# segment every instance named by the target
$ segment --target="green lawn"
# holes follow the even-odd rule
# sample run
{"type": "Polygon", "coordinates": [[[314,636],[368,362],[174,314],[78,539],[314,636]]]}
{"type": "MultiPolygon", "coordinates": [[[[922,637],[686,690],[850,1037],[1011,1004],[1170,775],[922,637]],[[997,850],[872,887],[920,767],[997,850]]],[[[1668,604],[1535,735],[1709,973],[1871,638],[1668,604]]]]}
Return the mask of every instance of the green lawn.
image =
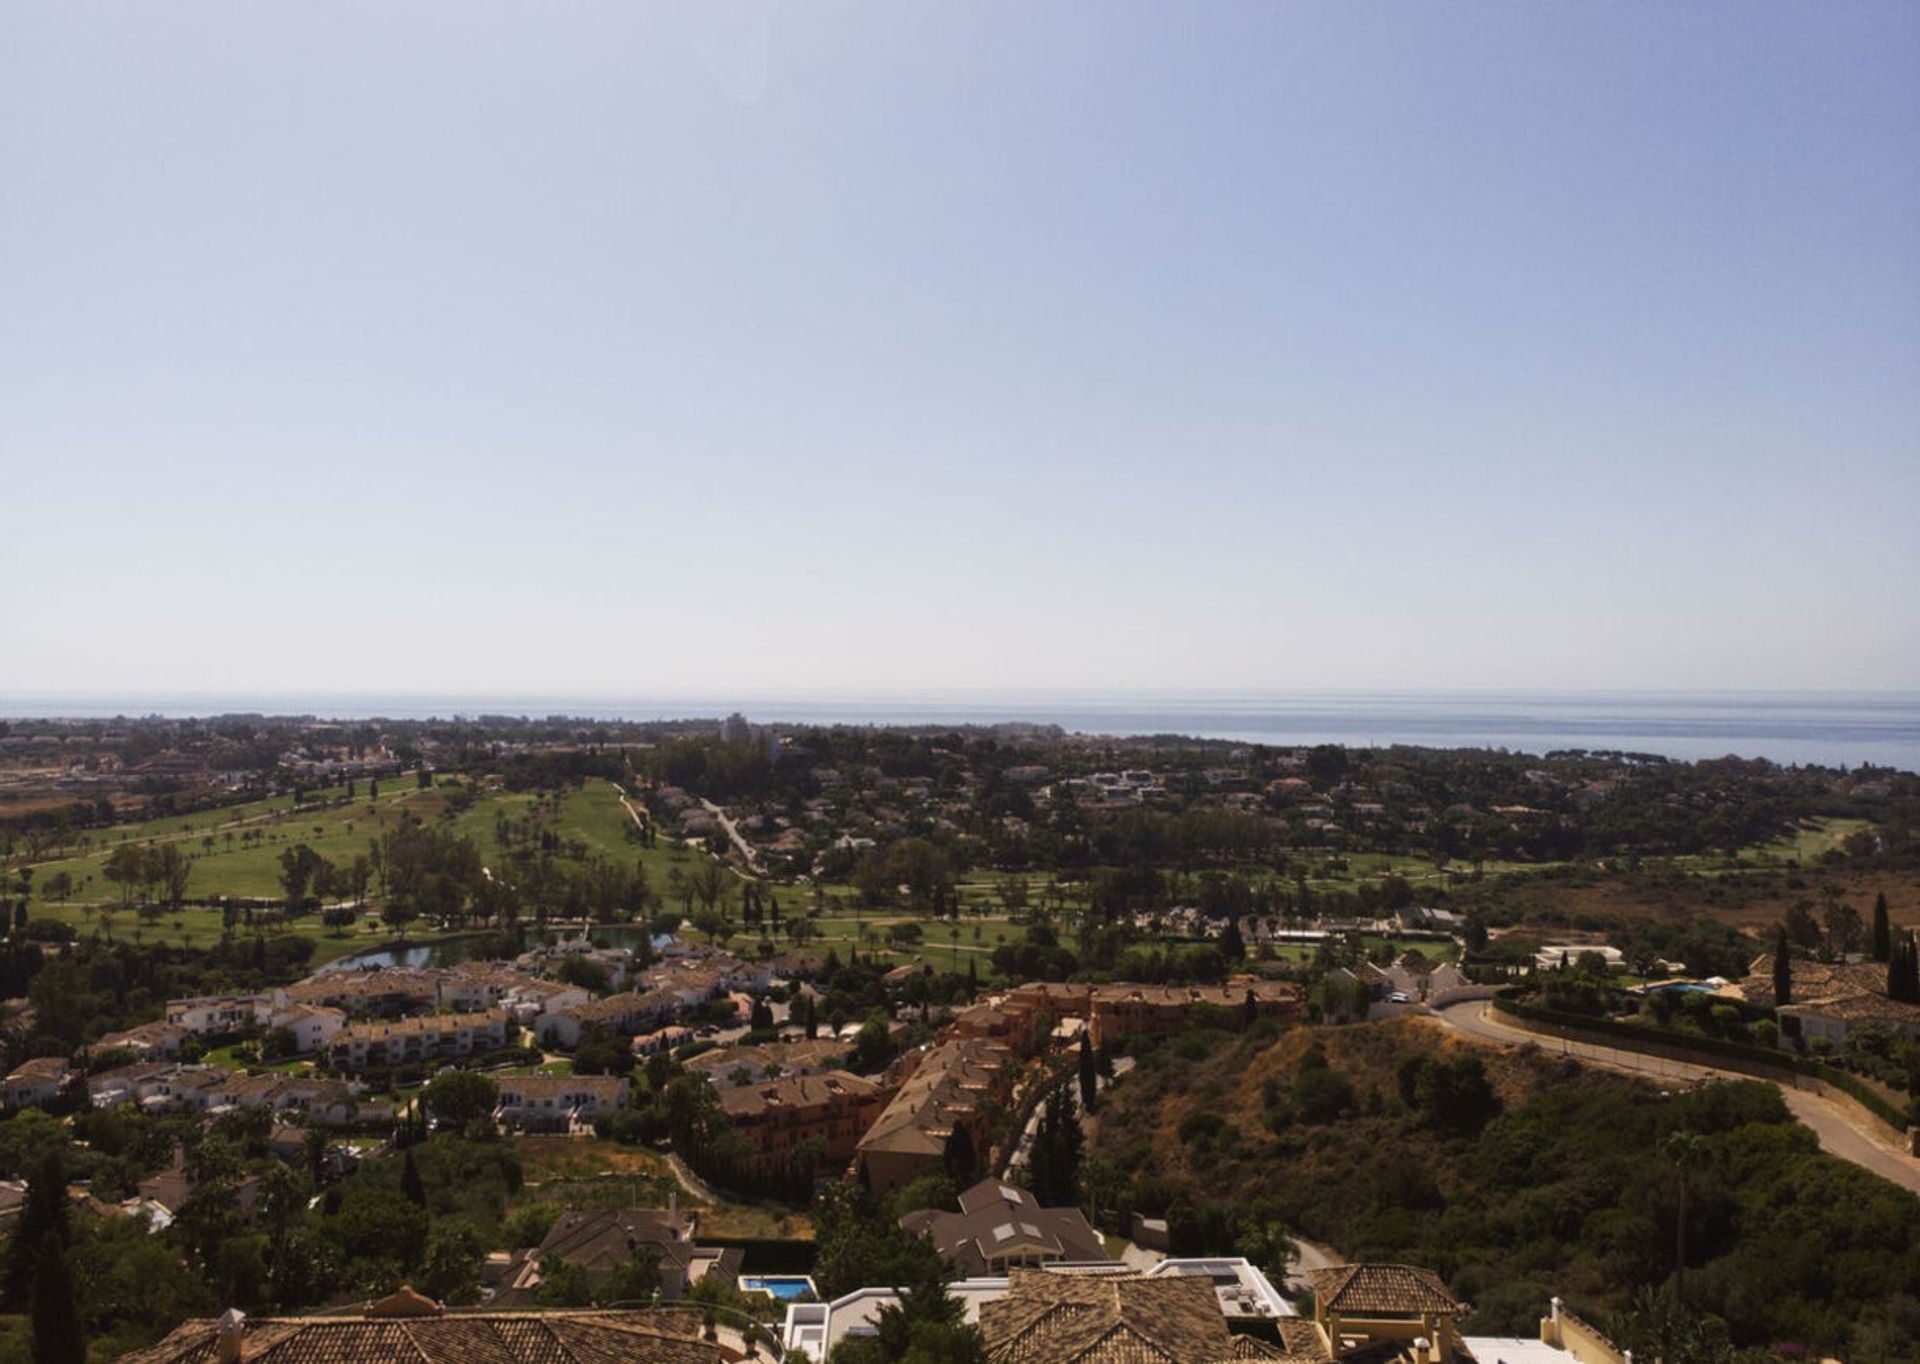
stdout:
{"type": "MultiPolygon", "coordinates": [[[[75,884],[74,902],[113,903],[118,894],[101,869],[111,848],[125,842],[173,841],[181,844],[194,860],[186,893],[195,898],[223,895],[264,898],[279,896],[279,854],[296,843],[306,843],[327,859],[340,863],[366,851],[370,840],[400,817],[397,812],[434,799],[436,793],[418,790],[410,778],[406,783],[394,782],[375,803],[364,799],[365,784],[360,785],[361,798],[349,804],[334,802],[344,795],[344,787],[325,794],[330,803],[324,808],[294,809],[287,798],[255,802],[189,817],[124,825],[93,833],[89,849],[34,865],[35,882],[41,893],[52,878],[64,870],[75,884]]],[[[60,918],[60,906],[37,899],[34,912],[60,918]]]]}
{"type": "MultiPolygon", "coordinates": [[[[1396,957],[1408,951],[1418,951],[1430,960],[1438,962],[1451,962],[1459,960],[1459,948],[1456,943],[1431,940],[1410,940],[1391,938],[1370,934],[1363,934],[1360,939],[1369,954],[1383,944],[1390,945],[1396,957]]],[[[1271,951],[1276,959],[1299,962],[1310,961],[1316,950],[1315,946],[1307,944],[1276,944],[1271,951]]]]}
{"type": "Polygon", "coordinates": [[[202,1059],[205,1063],[219,1066],[234,1071],[269,1071],[287,1075],[306,1074],[313,1070],[311,1060],[289,1059],[272,1063],[244,1060],[236,1054],[243,1044],[235,1043],[207,1051],[202,1059]]]}
{"type": "MultiPolygon", "coordinates": [[[[605,857],[642,863],[654,891],[669,908],[684,909],[674,883],[700,866],[709,854],[665,838],[649,849],[630,837],[633,822],[613,783],[597,779],[558,795],[481,789],[468,807],[455,811],[463,779],[442,776],[424,790],[408,775],[384,782],[377,802],[368,798],[369,783],[360,782],[350,803],[343,786],[311,796],[297,811],[288,796],[256,801],[198,815],[132,822],[90,835],[88,845],[35,865],[34,916],[70,922],[83,933],[101,929],[116,936],[205,947],[219,940],[224,927],[218,910],[192,908],[147,919],[118,903],[119,891],[106,880],[101,866],[111,848],[129,840],[178,840],[192,856],[187,896],[277,899],[281,893],[279,858],[286,849],[301,842],[335,863],[348,863],[402,818],[413,817],[471,839],[488,865],[498,865],[508,854],[497,833],[501,824],[550,831],[559,838],[561,859],[605,857]],[[76,891],[67,903],[47,900],[43,888],[62,870],[72,876],[76,891]]],[[[962,908],[956,939],[944,921],[920,923],[924,936],[917,947],[896,947],[886,938],[886,927],[912,917],[897,911],[861,911],[850,886],[771,885],[787,917],[820,906],[815,948],[879,950],[890,960],[924,962],[944,970],[965,971],[970,961],[983,968],[997,944],[1018,940],[1024,930],[1006,917],[1006,888],[1015,877],[1025,880],[1029,904],[1041,901],[1050,878],[1046,872],[1003,873],[975,869],[960,878],[956,888],[962,908]]],[[[1426,886],[1468,870],[1462,863],[1441,871],[1429,860],[1397,854],[1309,850],[1294,854],[1314,890],[1349,889],[1392,873],[1426,886]]],[[[361,922],[342,938],[309,919],[290,928],[317,941],[317,962],[380,944],[388,935],[361,922]]],[[[1836,820],[1823,829],[1802,831],[1792,845],[1799,856],[1813,855],[1856,827],[1836,820]]],[[[1058,894],[1069,906],[1084,904],[1085,886],[1068,884],[1058,894]]],[[[1245,867],[1247,874],[1271,876],[1269,868],[1245,867]]],[[[1495,875],[1508,864],[1486,864],[1495,875]]]]}
{"type": "Polygon", "coordinates": [[[1768,863],[1796,860],[1804,865],[1814,861],[1840,846],[1847,837],[1869,827],[1869,820],[1832,818],[1812,821],[1794,830],[1790,835],[1757,847],[1741,850],[1740,860],[1768,863]]]}
{"type": "MultiPolygon", "coordinates": [[[[299,842],[338,865],[366,852],[371,841],[408,814],[430,824],[440,821],[452,791],[445,779],[424,790],[410,777],[384,786],[377,803],[366,800],[364,782],[355,801],[294,810],[288,798],[252,802],[191,817],[132,823],[92,834],[87,848],[35,864],[34,916],[65,921],[85,932],[100,924],[114,933],[206,945],[218,939],[223,925],[218,910],[190,908],[146,922],[119,901],[119,889],[108,881],[102,867],[111,849],[126,841],[177,841],[193,858],[187,886],[189,898],[231,897],[273,899],[282,895],[280,855],[299,842]],[[67,902],[45,899],[45,887],[62,871],[71,876],[76,890],[67,902]]],[[[643,860],[655,890],[665,893],[671,868],[690,869],[703,854],[665,845],[649,849],[627,840],[631,821],[611,783],[593,782],[560,798],[558,813],[546,821],[567,847],[583,844],[587,855],[643,860]]],[[[494,833],[498,819],[527,820],[536,810],[535,794],[483,791],[471,807],[445,820],[455,832],[473,838],[485,862],[504,855],[494,833]]],[[[366,935],[356,928],[352,939],[325,939],[339,948],[326,957],[360,946],[366,935]]],[[[345,794],[339,787],[323,797],[335,803],[345,794]]],[[[317,921],[303,926],[310,936],[320,931],[317,921]]]]}

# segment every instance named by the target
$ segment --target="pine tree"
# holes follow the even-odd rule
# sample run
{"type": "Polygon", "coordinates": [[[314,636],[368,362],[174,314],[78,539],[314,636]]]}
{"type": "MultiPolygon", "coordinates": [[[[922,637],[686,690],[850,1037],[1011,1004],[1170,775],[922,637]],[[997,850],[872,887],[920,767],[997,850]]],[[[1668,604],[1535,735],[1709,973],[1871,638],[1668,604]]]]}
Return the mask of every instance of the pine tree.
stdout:
{"type": "Polygon", "coordinates": [[[1792,1003],[1792,980],[1789,943],[1784,923],[1778,926],[1776,933],[1773,969],[1773,984],[1776,1008],[1792,1003]]]}
{"type": "Polygon", "coordinates": [[[33,1364],[86,1364],[87,1352],[70,1277],[65,1262],[64,1236],[50,1230],[40,1240],[33,1285],[31,1313],[33,1364]]]}
{"type": "Polygon", "coordinates": [[[1892,955],[1892,937],[1886,894],[1882,892],[1877,895],[1873,908],[1872,931],[1872,948],[1873,960],[1880,962],[1890,962],[1892,955]]]}

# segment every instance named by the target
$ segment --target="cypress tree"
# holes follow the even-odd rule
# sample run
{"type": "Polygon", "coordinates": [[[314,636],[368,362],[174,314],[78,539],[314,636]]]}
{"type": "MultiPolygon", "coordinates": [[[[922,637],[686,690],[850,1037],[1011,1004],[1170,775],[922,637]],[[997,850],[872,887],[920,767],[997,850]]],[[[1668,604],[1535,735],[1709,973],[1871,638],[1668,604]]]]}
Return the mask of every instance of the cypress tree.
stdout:
{"type": "Polygon", "coordinates": [[[64,1237],[50,1230],[40,1241],[32,1294],[31,1315],[33,1364],[86,1364],[87,1351],[75,1301],[72,1283],[64,1259],[64,1237]]]}
{"type": "Polygon", "coordinates": [[[1078,1057],[1078,1075],[1082,1108],[1090,1113],[1094,1110],[1097,1094],[1097,1069],[1088,1034],[1083,1032],[1078,1057]]]}
{"type": "Polygon", "coordinates": [[[1890,962],[1892,954],[1892,941],[1888,907],[1885,895],[1882,891],[1877,895],[1873,908],[1872,931],[1872,946],[1873,960],[1881,962],[1890,962]]]}
{"type": "Polygon", "coordinates": [[[401,1175],[401,1189],[408,1201],[418,1206],[424,1207],[427,1201],[425,1188],[416,1166],[411,1148],[405,1154],[401,1175]]]}
{"type": "Polygon", "coordinates": [[[58,1152],[48,1151],[30,1176],[25,1201],[14,1231],[5,1268],[4,1301],[16,1311],[25,1308],[29,1302],[37,1263],[46,1237],[51,1235],[64,1245],[68,1234],[65,1177],[58,1152]]]}
{"type": "Polygon", "coordinates": [[[1776,934],[1773,969],[1773,984],[1776,1008],[1792,1003],[1791,989],[1792,985],[1790,950],[1785,923],[1778,926],[1776,934]]]}
{"type": "Polygon", "coordinates": [[[1065,1085],[1055,1088],[1046,1101],[1030,1152],[1033,1193],[1044,1207],[1070,1207],[1078,1203],[1077,1184],[1084,1142],[1079,1120],[1065,1085]]]}
{"type": "Polygon", "coordinates": [[[963,1122],[956,1122],[946,1141],[943,1150],[943,1163],[946,1173],[959,1185],[964,1187],[973,1183],[977,1166],[977,1154],[969,1127],[963,1122]]]}

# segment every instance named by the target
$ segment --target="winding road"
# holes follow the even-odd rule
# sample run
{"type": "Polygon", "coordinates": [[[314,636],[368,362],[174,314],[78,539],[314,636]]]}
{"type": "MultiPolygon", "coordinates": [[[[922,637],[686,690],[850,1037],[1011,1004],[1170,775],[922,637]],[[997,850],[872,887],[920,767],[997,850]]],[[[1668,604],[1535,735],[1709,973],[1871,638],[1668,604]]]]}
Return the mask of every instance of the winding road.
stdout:
{"type": "MultiPolygon", "coordinates": [[[[1566,1040],[1517,1027],[1493,1015],[1488,1001],[1470,1000],[1445,1006],[1420,1016],[1480,1042],[1516,1049],[1525,1046],[1571,1056],[1591,1065],[1637,1076],[1689,1085],[1709,1079],[1753,1079],[1744,1074],[1622,1049],[1566,1040]]],[[[1782,1084],[1780,1088],[1786,1104],[1795,1117],[1814,1132],[1822,1149],[1920,1195],[1920,1159],[1899,1150],[1842,1106],[1816,1093],[1782,1084]]]]}
{"type": "Polygon", "coordinates": [[[701,798],[700,803],[707,812],[715,818],[740,854],[750,872],[758,876],[760,869],[756,854],[752,846],[740,833],[735,823],[721,806],[705,798],[701,798]]]}

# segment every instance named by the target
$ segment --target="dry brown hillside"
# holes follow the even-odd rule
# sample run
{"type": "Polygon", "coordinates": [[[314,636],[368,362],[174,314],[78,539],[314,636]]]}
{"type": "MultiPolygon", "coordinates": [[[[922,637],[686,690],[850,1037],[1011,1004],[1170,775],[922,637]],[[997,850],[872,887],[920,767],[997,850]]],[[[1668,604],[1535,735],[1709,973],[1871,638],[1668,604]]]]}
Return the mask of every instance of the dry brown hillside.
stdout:
{"type": "Polygon", "coordinates": [[[1655,918],[1681,924],[1705,917],[1749,930],[1771,926],[1796,900],[1807,899],[1820,906],[1833,893],[1867,917],[1876,895],[1885,893],[1895,925],[1920,928],[1920,875],[1880,870],[1846,871],[1837,868],[1822,871],[1751,873],[1739,875],[1607,876],[1585,883],[1545,879],[1530,880],[1496,892],[1496,897],[1525,913],[1570,922],[1585,916],[1655,918]]]}

